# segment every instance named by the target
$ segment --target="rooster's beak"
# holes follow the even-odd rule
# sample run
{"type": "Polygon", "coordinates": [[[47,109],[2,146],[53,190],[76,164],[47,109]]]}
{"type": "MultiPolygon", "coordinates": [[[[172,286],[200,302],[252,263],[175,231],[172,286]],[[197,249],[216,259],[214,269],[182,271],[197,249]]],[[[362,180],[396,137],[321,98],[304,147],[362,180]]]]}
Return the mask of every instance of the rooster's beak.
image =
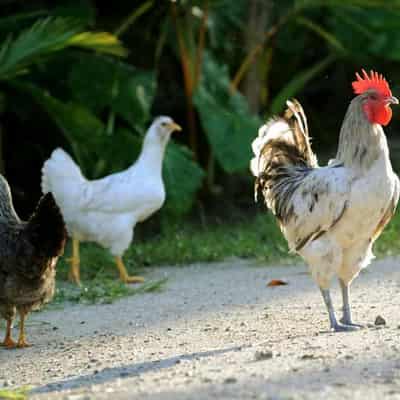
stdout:
{"type": "Polygon", "coordinates": [[[399,104],[399,101],[396,97],[392,96],[387,99],[388,104],[399,104]]]}
{"type": "Polygon", "coordinates": [[[168,126],[168,128],[172,131],[170,132],[178,131],[182,131],[182,130],[181,126],[175,123],[176,122],[171,122],[168,126]]]}

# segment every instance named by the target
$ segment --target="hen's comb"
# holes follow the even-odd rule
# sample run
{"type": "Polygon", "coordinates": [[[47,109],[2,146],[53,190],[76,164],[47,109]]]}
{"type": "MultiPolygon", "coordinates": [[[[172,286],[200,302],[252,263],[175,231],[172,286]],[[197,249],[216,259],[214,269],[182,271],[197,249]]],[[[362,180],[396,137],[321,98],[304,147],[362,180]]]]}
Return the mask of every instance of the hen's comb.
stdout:
{"type": "Polygon", "coordinates": [[[388,83],[382,74],[378,74],[377,72],[370,70],[370,77],[367,73],[363,68],[362,71],[363,78],[357,72],[356,75],[357,81],[352,82],[352,86],[355,94],[361,94],[368,90],[373,89],[377,91],[383,95],[388,97],[393,96],[388,83]]]}

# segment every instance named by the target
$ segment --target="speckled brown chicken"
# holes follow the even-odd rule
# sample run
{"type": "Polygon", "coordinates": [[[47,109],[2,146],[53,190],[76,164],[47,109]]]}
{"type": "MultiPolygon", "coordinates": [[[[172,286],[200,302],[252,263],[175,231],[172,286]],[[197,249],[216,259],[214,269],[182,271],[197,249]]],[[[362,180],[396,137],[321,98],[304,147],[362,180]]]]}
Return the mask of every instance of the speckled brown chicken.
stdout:
{"type": "Polygon", "coordinates": [[[56,259],[62,254],[66,239],[66,231],[63,219],[51,192],[42,197],[35,211],[28,221],[21,221],[15,211],[13,205],[9,186],[5,178],[0,175],[0,314],[6,321],[6,334],[2,345],[7,348],[24,347],[29,346],[25,338],[24,324],[27,314],[31,311],[37,309],[52,299],[55,289],[56,259]],[[12,323],[18,311],[20,318],[20,332],[17,344],[12,340],[11,331],[12,323]]]}

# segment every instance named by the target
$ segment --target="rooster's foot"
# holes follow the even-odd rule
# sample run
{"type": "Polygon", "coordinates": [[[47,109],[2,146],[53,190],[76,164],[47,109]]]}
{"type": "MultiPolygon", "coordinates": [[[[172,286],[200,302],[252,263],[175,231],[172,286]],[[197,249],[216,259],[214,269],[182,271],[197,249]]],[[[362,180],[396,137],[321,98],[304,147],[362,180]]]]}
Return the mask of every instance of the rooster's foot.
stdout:
{"type": "Polygon", "coordinates": [[[340,321],[340,323],[346,326],[350,326],[355,327],[358,329],[362,329],[366,327],[365,326],[361,324],[357,324],[352,322],[351,320],[349,321],[344,318],[341,318],[340,321]]]}
{"type": "Polygon", "coordinates": [[[348,332],[357,331],[361,328],[360,327],[354,324],[355,325],[349,325],[338,323],[334,324],[336,325],[331,326],[331,331],[336,332],[348,332]]]}

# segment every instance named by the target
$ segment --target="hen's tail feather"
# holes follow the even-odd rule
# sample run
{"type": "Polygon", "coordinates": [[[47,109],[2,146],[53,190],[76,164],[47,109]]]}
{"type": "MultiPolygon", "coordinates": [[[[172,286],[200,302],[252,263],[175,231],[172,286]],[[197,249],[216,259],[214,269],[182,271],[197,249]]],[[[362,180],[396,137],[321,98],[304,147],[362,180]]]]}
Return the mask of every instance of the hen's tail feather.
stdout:
{"type": "Polygon", "coordinates": [[[59,208],[56,203],[52,193],[50,191],[41,198],[34,212],[28,221],[24,230],[30,242],[34,247],[39,257],[45,257],[52,258],[61,255],[63,251],[67,236],[65,225],[62,215],[59,208]]]}
{"type": "Polygon", "coordinates": [[[73,160],[64,150],[57,148],[52,153],[49,159],[44,164],[42,170],[42,180],[41,184],[43,193],[53,192],[54,195],[58,201],[62,200],[64,197],[65,191],[71,191],[71,187],[69,183],[78,183],[85,179],[83,176],[79,167],[73,160]]]}
{"type": "Polygon", "coordinates": [[[260,189],[261,189],[267,205],[280,220],[284,219],[284,215],[288,214],[289,200],[293,191],[297,188],[305,174],[317,165],[317,160],[311,149],[311,144],[308,129],[307,120],[301,105],[297,100],[287,100],[287,108],[281,118],[272,118],[259,129],[258,137],[254,140],[252,145],[255,156],[251,162],[251,169],[256,178],[255,183],[255,200],[260,189]]]}

